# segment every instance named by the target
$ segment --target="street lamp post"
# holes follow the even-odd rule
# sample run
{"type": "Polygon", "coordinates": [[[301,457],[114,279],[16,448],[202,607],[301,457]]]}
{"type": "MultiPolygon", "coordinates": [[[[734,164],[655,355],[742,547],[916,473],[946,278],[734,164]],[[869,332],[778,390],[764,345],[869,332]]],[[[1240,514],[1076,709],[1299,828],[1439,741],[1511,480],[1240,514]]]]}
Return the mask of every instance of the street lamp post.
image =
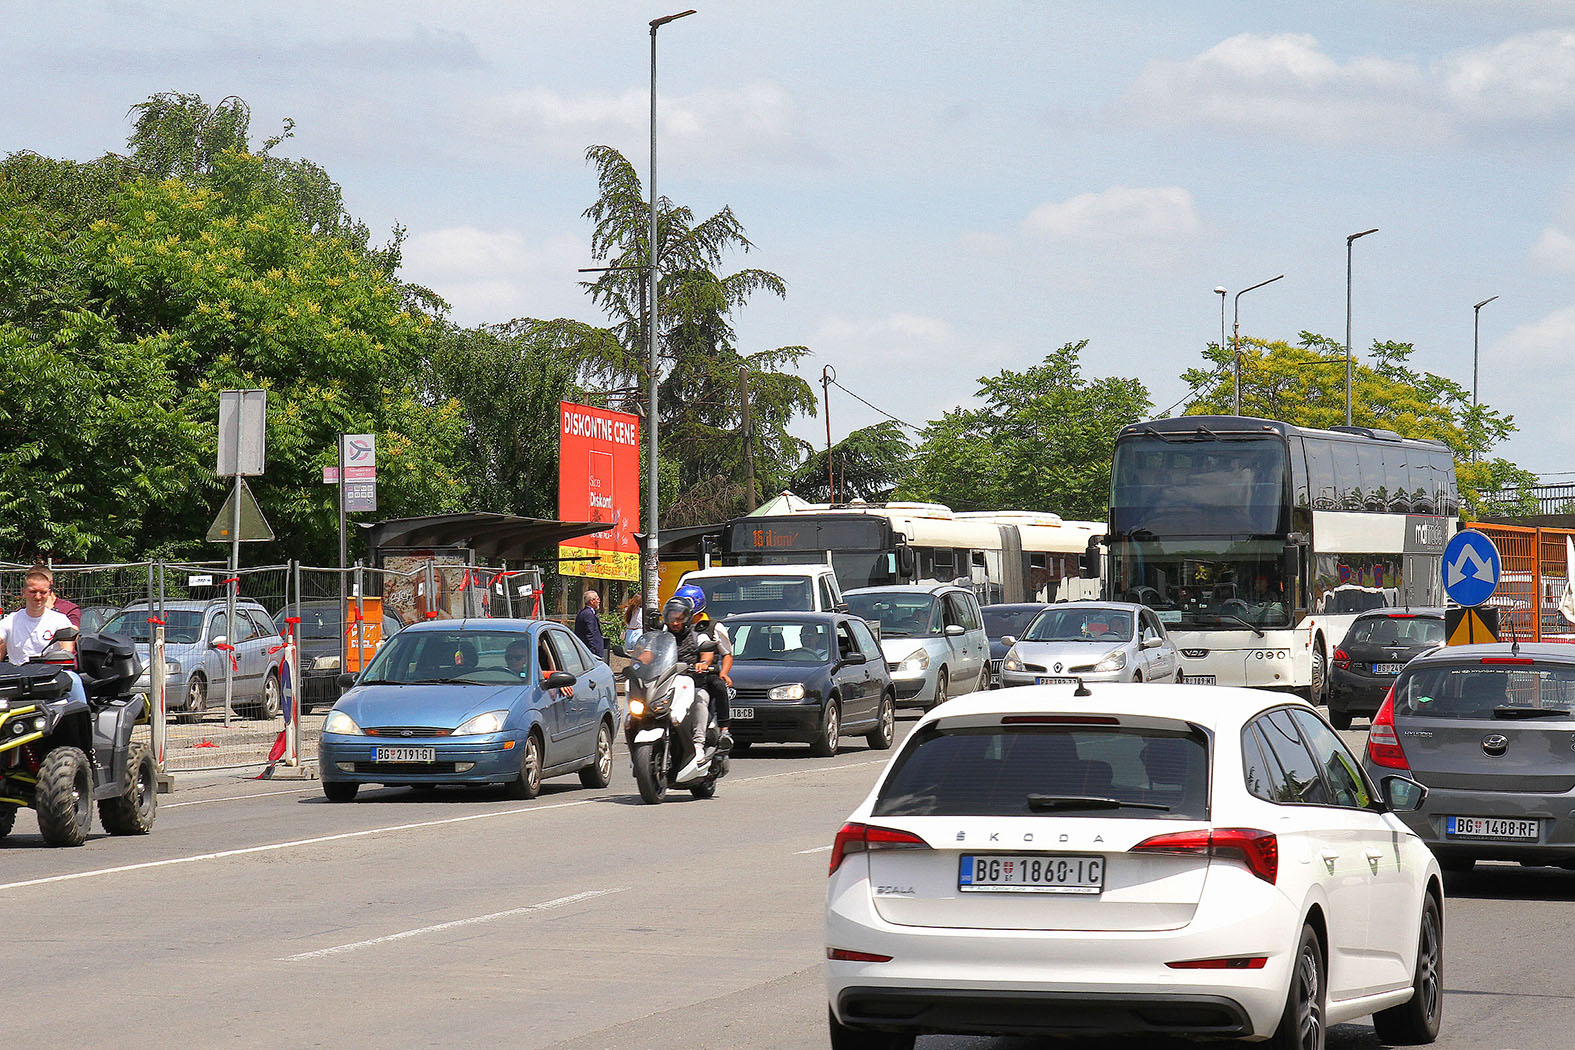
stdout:
{"type": "Polygon", "coordinates": [[[659,570],[658,565],[659,529],[658,466],[658,305],[659,271],[657,217],[656,136],[657,32],[662,25],[696,13],[691,9],[650,21],[650,114],[649,219],[648,240],[649,322],[647,330],[649,365],[648,412],[647,418],[648,440],[646,559],[644,575],[645,606],[649,617],[654,618],[658,611],[659,570]]]}
{"type": "MultiPolygon", "coordinates": [[[[1480,317],[1480,311],[1482,307],[1495,300],[1499,296],[1495,295],[1474,305],[1473,364],[1472,407],[1476,409],[1478,402],[1478,372],[1480,317]]],[[[1478,450],[1473,446],[1472,453],[1473,463],[1478,459],[1478,450]]]]}
{"type": "Polygon", "coordinates": [[[1214,290],[1220,297],[1221,331],[1219,346],[1222,352],[1226,344],[1226,322],[1225,317],[1226,313],[1225,302],[1225,298],[1228,293],[1226,288],[1222,286],[1217,286],[1214,290]]]}
{"type": "Polygon", "coordinates": [[[1286,275],[1282,274],[1243,289],[1235,294],[1233,301],[1233,316],[1232,339],[1234,366],[1234,385],[1233,414],[1240,415],[1240,389],[1241,367],[1239,344],[1239,299],[1245,293],[1282,279],[1286,275]]]}
{"type": "Polygon", "coordinates": [[[1355,240],[1378,231],[1377,227],[1350,235],[1346,238],[1347,244],[1347,291],[1346,314],[1346,380],[1345,403],[1345,426],[1352,426],[1352,374],[1351,329],[1352,275],[1352,246],[1355,240]]]}

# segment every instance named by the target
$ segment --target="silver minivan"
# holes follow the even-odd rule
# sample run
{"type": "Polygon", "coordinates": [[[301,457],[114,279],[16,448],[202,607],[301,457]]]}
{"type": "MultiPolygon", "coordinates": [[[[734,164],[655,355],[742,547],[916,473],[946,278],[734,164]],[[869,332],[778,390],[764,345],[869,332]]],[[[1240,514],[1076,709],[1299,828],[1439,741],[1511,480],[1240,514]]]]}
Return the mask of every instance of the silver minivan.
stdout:
{"type": "Polygon", "coordinates": [[[897,705],[916,705],[928,709],[954,695],[989,688],[989,642],[976,596],[968,588],[947,584],[918,584],[859,588],[843,594],[851,614],[880,625],[881,646],[896,690],[897,705]]]}

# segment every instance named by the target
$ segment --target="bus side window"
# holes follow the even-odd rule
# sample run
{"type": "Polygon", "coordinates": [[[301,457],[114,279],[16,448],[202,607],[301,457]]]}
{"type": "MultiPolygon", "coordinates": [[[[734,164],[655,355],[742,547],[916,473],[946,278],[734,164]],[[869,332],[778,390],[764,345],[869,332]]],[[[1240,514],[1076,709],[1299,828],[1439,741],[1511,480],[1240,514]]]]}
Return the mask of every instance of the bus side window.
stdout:
{"type": "Polygon", "coordinates": [[[1387,509],[1387,480],[1383,447],[1375,444],[1360,444],[1358,448],[1358,459],[1362,477],[1361,494],[1361,509],[1371,512],[1381,512],[1387,509]]]}
{"type": "Polygon", "coordinates": [[[1308,437],[1305,442],[1309,480],[1308,485],[1313,508],[1321,510],[1338,509],[1340,497],[1340,487],[1337,482],[1333,444],[1325,439],[1308,437]]]}
{"type": "Polygon", "coordinates": [[[1339,505],[1335,509],[1353,511],[1362,509],[1363,501],[1362,474],[1357,445],[1349,441],[1336,441],[1331,443],[1339,505]]]}

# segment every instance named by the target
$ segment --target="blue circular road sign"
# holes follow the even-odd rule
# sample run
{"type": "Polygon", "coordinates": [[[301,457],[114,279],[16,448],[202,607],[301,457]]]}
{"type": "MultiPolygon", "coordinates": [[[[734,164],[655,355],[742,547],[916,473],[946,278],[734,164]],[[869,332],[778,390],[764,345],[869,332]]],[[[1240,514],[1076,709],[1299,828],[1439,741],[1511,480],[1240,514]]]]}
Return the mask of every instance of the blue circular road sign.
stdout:
{"type": "Polygon", "coordinates": [[[1467,529],[1457,533],[1444,549],[1442,570],[1445,594],[1461,607],[1476,607],[1487,601],[1495,591],[1501,575],[1501,561],[1498,551],[1489,537],[1479,531],[1467,529]]]}

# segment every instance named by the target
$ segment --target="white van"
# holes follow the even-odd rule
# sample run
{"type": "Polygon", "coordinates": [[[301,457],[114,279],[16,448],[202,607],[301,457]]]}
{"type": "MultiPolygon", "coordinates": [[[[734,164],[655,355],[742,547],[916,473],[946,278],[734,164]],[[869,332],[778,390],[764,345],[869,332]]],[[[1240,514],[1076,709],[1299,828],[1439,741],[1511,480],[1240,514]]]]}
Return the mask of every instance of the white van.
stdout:
{"type": "Polygon", "coordinates": [[[680,585],[691,584],[698,585],[707,597],[707,614],[717,621],[736,613],[757,612],[845,612],[847,608],[833,570],[829,565],[805,564],[722,567],[689,571],[681,578],[680,585]]]}

